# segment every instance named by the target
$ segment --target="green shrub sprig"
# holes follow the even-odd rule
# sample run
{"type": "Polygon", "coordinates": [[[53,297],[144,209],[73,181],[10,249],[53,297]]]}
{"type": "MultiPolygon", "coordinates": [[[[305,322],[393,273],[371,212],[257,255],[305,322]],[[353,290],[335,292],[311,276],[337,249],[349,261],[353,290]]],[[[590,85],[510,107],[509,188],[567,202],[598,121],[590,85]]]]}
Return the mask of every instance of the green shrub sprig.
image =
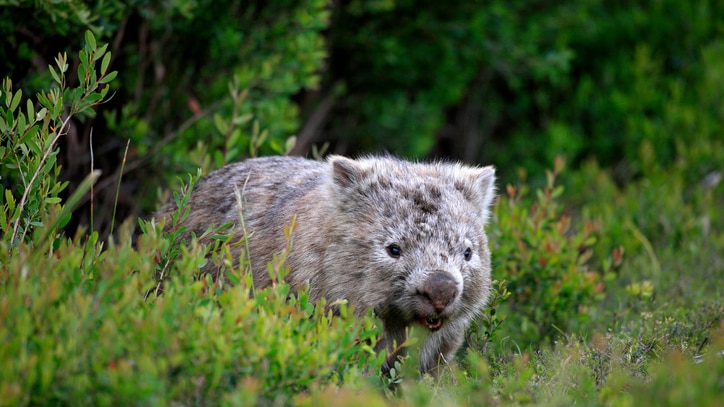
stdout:
{"type": "MultiPolygon", "coordinates": [[[[59,193],[67,186],[67,182],[58,181],[60,167],[55,165],[58,152],[57,143],[71,129],[73,117],[94,115],[93,107],[103,102],[109,91],[108,83],[116,77],[117,71],[108,71],[112,53],[106,51],[107,45],[97,46],[93,34],[87,30],[85,37],[85,45],[79,53],[80,62],[77,72],[79,83],[76,87],[69,87],[66,76],[69,67],[66,54],[59,54],[56,58],[56,69],[49,65],[49,69],[55,83],[51,89],[37,94],[37,102],[27,99],[24,111],[19,108],[23,97],[21,89],[13,92],[12,80],[8,78],[4,79],[0,97],[0,124],[2,143],[0,147],[0,162],[3,168],[2,183],[0,187],[2,207],[0,211],[0,225],[5,241],[11,250],[21,241],[26,241],[34,228],[43,225],[42,219],[49,213],[50,207],[60,203],[59,193]],[[95,70],[100,61],[100,71],[95,70]]],[[[56,227],[62,227],[68,220],[70,207],[62,216],[56,227]]]]}
{"type": "Polygon", "coordinates": [[[520,188],[508,185],[507,194],[496,207],[496,227],[492,234],[494,268],[500,277],[505,278],[510,297],[506,303],[508,309],[509,327],[516,330],[513,338],[522,341],[524,346],[531,344],[540,344],[551,339],[558,333],[577,328],[586,321],[588,313],[602,297],[606,278],[613,278],[612,269],[621,263],[620,250],[613,255],[614,260],[605,261],[598,269],[591,264],[596,237],[603,225],[592,219],[583,221],[579,230],[573,229],[571,217],[564,214],[559,200],[564,187],[555,185],[556,178],[564,168],[564,161],[559,157],[555,163],[554,169],[547,171],[547,184],[543,189],[537,190],[533,203],[526,203],[528,190],[525,184],[520,188]]]}

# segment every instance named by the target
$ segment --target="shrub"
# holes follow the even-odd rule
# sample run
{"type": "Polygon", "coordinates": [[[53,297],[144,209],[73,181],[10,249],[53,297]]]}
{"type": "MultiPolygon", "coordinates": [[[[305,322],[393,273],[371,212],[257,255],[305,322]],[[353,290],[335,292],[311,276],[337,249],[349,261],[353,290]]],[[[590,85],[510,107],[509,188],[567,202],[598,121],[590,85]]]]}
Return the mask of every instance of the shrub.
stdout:
{"type": "Polygon", "coordinates": [[[555,337],[557,333],[576,331],[583,327],[594,306],[602,299],[606,280],[613,277],[611,270],[621,262],[621,250],[614,251],[611,259],[603,259],[599,265],[593,265],[594,253],[596,237],[603,225],[593,219],[583,219],[580,229],[574,229],[571,217],[564,214],[559,200],[564,187],[555,185],[556,178],[564,168],[563,159],[557,158],[553,171],[547,171],[547,183],[545,187],[537,191],[534,199],[527,201],[528,187],[524,184],[506,187],[507,196],[502,196],[496,208],[496,219],[491,236],[493,251],[494,270],[497,278],[505,279],[510,296],[503,309],[507,311],[506,330],[513,340],[524,347],[534,344],[538,345],[555,337]]]}
{"type": "MultiPolygon", "coordinates": [[[[107,45],[97,47],[93,34],[87,31],[85,45],[79,54],[80,63],[77,69],[78,87],[70,88],[66,76],[69,68],[67,54],[59,54],[56,58],[56,68],[49,67],[54,83],[54,87],[37,95],[37,103],[29,99],[23,105],[26,110],[20,109],[23,94],[21,90],[14,91],[11,79],[5,77],[0,95],[4,102],[4,106],[0,105],[0,133],[2,137],[0,148],[0,161],[3,170],[0,188],[2,207],[0,211],[0,228],[10,249],[20,242],[29,239],[36,227],[43,226],[42,219],[47,219],[50,208],[60,202],[59,195],[68,184],[59,181],[60,168],[56,163],[59,139],[67,135],[72,125],[71,120],[76,116],[94,116],[93,107],[101,103],[108,94],[110,82],[116,77],[117,71],[108,71],[112,53],[106,51],[107,45]],[[96,71],[96,66],[100,61],[100,70],[96,71]]],[[[87,192],[89,181],[78,190],[53,225],[45,225],[45,233],[54,234],[68,222],[70,213],[80,194],[87,192]]],[[[99,174],[91,174],[90,179],[96,179],[99,174]]]]}
{"type": "Polygon", "coordinates": [[[0,330],[5,343],[0,352],[0,399],[9,404],[116,404],[126,402],[137,404],[213,404],[222,400],[237,404],[287,400],[298,392],[348,380],[360,380],[368,367],[373,374],[382,364],[367,343],[375,341],[376,324],[369,318],[353,318],[343,304],[339,316],[333,317],[323,304],[310,304],[305,290],[291,296],[289,285],[280,282],[267,289],[253,291],[244,283],[222,289],[210,275],[194,279],[194,272],[205,258],[206,251],[195,242],[182,250],[169,267],[162,295],[155,296],[157,255],[169,242],[158,228],[151,227],[139,239],[137,251],[131,245],[128,223],[120,235],[121,243],[104,245],[97,240],[97,232],[85,238],[61,239],[50,253],[32,250],[24,243],[19,245],[15,256],[3,262],[0,314],[4,322],[0,330]]]}
{"type": "MultiPolygon", "coordinates": [[[[74,0],[59,2],[21,2],[0,8],[0,31],[7,46],[0,49],[0,65],[15,81],[15,86],[29,93],[45,89],[53,79],[46,67],[53,59],[55,50],[71,50],[78,46],[86,29],[91,29],[97,38],[109,42],[114,57],[109,66],[121,73],[111,85],[112,98],[97,107],[97,116],[74,118],[72,136],[62,141],[63,154],[57,155],[61,180],[68,181],[71,193],[90,171],[91,155],[102,175],[94,190],[93,212],[85,198],[66,227],[72,235],[77,226],[91,224],[90,212],[102,237],[107,236],[112,221],[151,212],[159,199],[156,194],[158,185],[176,184],[177,174],[194,173],[199,166],[205,171],[259,152],[266,154],[287,152],[294,142],[288,140],[299,128],[299,110],[292,95],[317,86],[326,52],[322,31],[328,27],[329,7],[327,0],[253,2],[180,0],[171,2],[131,2],[111,0],[95,4],[74,0]],[[115,199],[114,189],[121,178],[120,199],[115,199]]],[[[78,58],[69,53],[70,80],[74,79],[78,58]]]]}

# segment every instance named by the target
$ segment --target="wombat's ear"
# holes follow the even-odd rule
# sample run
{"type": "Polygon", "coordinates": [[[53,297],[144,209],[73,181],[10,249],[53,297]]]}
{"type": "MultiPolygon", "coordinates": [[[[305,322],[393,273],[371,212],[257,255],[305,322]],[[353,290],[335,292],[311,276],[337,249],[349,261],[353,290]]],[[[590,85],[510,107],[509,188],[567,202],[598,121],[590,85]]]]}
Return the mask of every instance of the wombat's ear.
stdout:
{"type": "Polygon", "coordinates": [[[360,167],[359,163],[351,159],[341,156],[334,155],[329,157],[328,161],[331,163],[332,167],[333,181],[338,185],[344,188],[348,188],[358,183],[362,180],[364,170],[360,167]]]}
{"type": "Polygon", "coordinates": [[[490,208],[496,195],[495,186],[495,169],[491,166],[487,166],[482,168],[476,168],[473,175],[475,184],[477,191],[476,195],[478,195],[476,204],[482,211],[484,223],[489,219],[490,213],[490,208]]]}

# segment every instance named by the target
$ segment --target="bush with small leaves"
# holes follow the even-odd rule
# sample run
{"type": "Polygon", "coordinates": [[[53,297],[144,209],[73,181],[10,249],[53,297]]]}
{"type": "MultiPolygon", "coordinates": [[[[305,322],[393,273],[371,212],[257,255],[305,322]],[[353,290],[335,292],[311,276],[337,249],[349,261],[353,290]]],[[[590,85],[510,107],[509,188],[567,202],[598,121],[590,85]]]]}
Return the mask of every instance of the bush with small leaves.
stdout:
{"type": "Polygon", "coordinates": [[[612,269],[621,263],[621,250],[615,250],[609,259],[604,259],[600,265],[593,264],[596,236],[603,226],[594,219],[580,220],[580,229],[574,229],[575,225],[570,216],[565,215],[559,200],[564,187],[555,185],[556,178],[564,168],[563,160],[558,158],[552,171],[547,171],[547,185],[536,192],[535,199],[527,200],[528,187],[523,184],[518,187],[507,186],[507,197],[502,197],[496,208],[496,220],[491,239],[493,247],[494,272],[498,278],[505,279],[510,296],[504,307],[507,313],[506,331],[519,346],[539,345],[561,333],[581,328],[595,304],[602,299],[606,278],[613,278],[612,269]]]}
{"type": "MultiPolygon", "coordinates": [[[[43,226],[41,219],[48,214],[50,207],[60,203],[59,194],[68,184],[59,180],[60,167],[56,165],[59,139],[68,133],[72,117],[86,115],[91,117],[95,114],[93,108],[103,102],[109,91],[109,84],[117,75],[117,71],[108,71],[111,55],[107,50],[107,45],[97,46],[92,32],[86,31],[85,45],[79,53],[80,64],[77,69],[78,85],[70,88],[66,75],[69,68],[67,55],[63,53],[56,57],[57,72],[51,65],[49,69],[55,82],[51,89],[37,94],[37,102],[28,98],[24,104],[25,110],[19,109],[23,98],[22,90],[13,91],[12,79],[5,77],[0,95],[0,118],[0,163],[2,170],[0,174],[0,228],[11,251],[19,242],[29,240],[35,227],[43,226]],[[100,62],[100,71],[95,69],[100,62]]],[[[45,232],[54,234],[67,223],[74,205],[87,190],[99,173],[91,173],[87,180],[77,189],[73,199],[69,199],[64,208],[52,225],[46,225],[45,232]]]]}

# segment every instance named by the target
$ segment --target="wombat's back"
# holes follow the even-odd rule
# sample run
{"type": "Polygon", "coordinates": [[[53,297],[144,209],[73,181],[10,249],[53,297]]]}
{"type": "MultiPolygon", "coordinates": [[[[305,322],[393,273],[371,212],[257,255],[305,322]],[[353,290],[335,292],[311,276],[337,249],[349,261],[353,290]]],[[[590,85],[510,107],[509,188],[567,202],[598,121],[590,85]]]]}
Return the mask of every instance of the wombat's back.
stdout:
{"type": "MultiPolygon", "coordinates": [[[[248,245],[252,253],[251,264],[256,286],[263,286],[270,283],[265,264],[285,246],[283,227],[290,224],[293,216],[307,228],[319,227],[321,219],[315,219],[315,212],[308,209],[330,204],[325,196],[328,192],[324,185],[329,167],[327,163],[296,157],[262,157],[228,165],[207,175],[198,181],[192,192],[189,202],[191,214],[183,224],[188,228],[186,238],[192,232],[199,236],[211,225],[218,226],[229,222],[234,225],[231,229],[235,240],[248,236],[248,245]]],[[[155,218],[166,217],[176,209],[175,202],[169,202],[155,214],[155,218]]],[[[289,276],[290,283],[301,282],[308,276],[289,276]]],[[[238,258],[233,262],[238,266],[238,258]]]]}

